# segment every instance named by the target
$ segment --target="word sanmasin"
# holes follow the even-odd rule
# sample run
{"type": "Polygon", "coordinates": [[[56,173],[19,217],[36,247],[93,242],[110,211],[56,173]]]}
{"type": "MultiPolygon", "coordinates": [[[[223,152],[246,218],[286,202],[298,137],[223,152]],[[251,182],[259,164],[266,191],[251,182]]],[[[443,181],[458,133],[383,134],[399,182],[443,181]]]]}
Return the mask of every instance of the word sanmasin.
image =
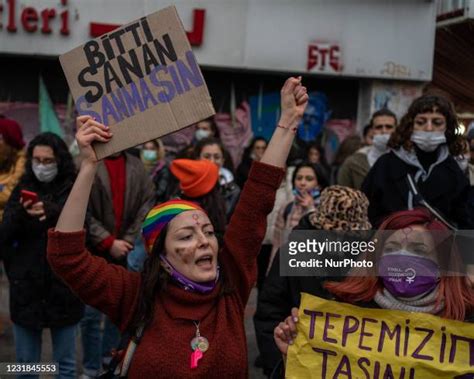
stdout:
{"type": "MultiPolygon", "coordinates": [[[[60,19],[60,26],[59,33],[63,35],[70,35],[69,24],[69,9],[64,9],[46,8],[38,11],[35,7],[29,6],[22,9],[18,14],[21,25],[26,32],[31,33],[36,32],[40,26],[41,33],[46,34],[52,34],[51,21],[57,17],[60,19]]],[[[11,33],[17,33],[17,7],[16,0],[6,0],[4,4],[0,1],[0,31],[4,26],[3,20],[5,14],[7,19],[6,30],[11,33]]],[[[61,4],[63,7],[67,6],[67,0],[61,0],[61,4]]]]}
{"type": "Polygon", "coordinates": [[[87,64],[77,75],[77,82],[83,89],[87,89],[84,95],[79,97],[75,103],[79,114],[86,114],[96,118],[100,122],[110,125],[120,122],[138,113],[143,112],[161,103],[169,103],[177,96],[181,95],[193,89],[205,85],[192,51],[188,51],[184,54],[184,58],[178,58],[178,54],[168,33],[158,36],[154,36],[146,16],[137,21],[113,32],[103,35],[100,39],[88,41],[82,48],[87,64]],[[126,43],[124,35],[132,36],[132,42],[126,43]],[[94,106],[96,102],[100,104],[94,106]]]}
{"type": "Polygon", "coordinates": [[[131,82],[129,88],[121,87],[103,96],[98,100],[100,103],[100,113],[94,111],[90,109],[92,104],[87,102],[87,94],[78,98],[76,105],[79,114],[84,115],[89,115],[98,121],[107,124],[114,124],[132,116],[137,113],[143,112],[159,103],[169,103],[177,96],[196,88],[204,85],[204,81],[199,72],[198,66],[191,51],[185,54],[186,60],[177,59],[173,64],[163,65],[158,65],[151,70],[150,74],[140,79],[138,83],[131,82]],[[147,85],[146,77],[153,86],[147,85]]]}

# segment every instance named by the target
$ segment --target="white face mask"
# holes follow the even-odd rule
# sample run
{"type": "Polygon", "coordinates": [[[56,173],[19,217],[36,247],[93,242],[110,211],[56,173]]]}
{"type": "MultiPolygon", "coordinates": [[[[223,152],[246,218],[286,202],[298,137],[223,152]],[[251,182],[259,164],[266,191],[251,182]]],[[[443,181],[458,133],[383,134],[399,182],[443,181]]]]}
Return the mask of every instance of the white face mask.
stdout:
{"type": "Polygon", "coordinates": [[[373,138],[373,146],[378,150],[382,152],[385,152],[387,149],[387,144],[390,138],[391,134],[375,134],[373,138]]]}
{"type": "Polygon", "coordinates": [[[58,171],[57,163],[52,163],[45,165],[44,164],[32,163],[32,168],[33,172],[37,179],[41,182],[48,183],[54,180],[57,175],[58,171]]]}
{"type": "Polygon", "coordinates": [[[440,145],[446,143],[446,137],[444,132],[436,131],[429,132],[425,131],[413,131],[411,137],[411,141],[417,145],[422,151],[429,152],[433,152],[440,145]]]}
{"type": "Polygon", "coordinates": [[[210,131],[201,129],[197,129],[195,133],[195,139],[199,141],[205,138],[211,137],[210,136],[210,131]]]}
{"type": "Polygon", "coordinates": [[[461,170],[464,172],[467,170],[469,163],[470,159],[470,155],[462,155],[458,157],[457,156],[456,160],[461,170]]]}

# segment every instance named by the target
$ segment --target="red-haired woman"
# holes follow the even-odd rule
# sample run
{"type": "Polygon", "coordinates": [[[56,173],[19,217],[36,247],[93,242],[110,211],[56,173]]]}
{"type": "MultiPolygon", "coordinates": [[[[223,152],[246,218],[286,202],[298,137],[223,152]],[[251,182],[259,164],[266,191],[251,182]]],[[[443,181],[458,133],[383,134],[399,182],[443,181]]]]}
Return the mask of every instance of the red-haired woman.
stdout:
{"type": "MultiPolygon", "coordinates": [[[[377,263],[370,269],[365,268],[363,273],[357,268],[341,282],[325,282],[324,287],[331,295],[329,299],[353,304],[362,307],[387,309],[431,314],[452,320],[474,322],[474,292],[471,281],[464,273],[459,252],[452,244],[453,240],[449,236],[451,232],[426,209],[419,208],[409,211],[402,211],[392,214],[381,224],[377,238],[382,248],[375,251],[375,257],[366,257],[377,263]],[[417,275],[409,280],[403,280],[393,277],[393,268],[404,271],[409,267],[416,267],[417,275]],[[446,274],[447,271],[451,272],[451,276],[446,274]]],[[[292,315],[274,329],[274,339],[281,353],[285,356],[289,345],[295,336],[296,330],[294,319],[298,313],[298,308],[292,308],[292,315]]]]}

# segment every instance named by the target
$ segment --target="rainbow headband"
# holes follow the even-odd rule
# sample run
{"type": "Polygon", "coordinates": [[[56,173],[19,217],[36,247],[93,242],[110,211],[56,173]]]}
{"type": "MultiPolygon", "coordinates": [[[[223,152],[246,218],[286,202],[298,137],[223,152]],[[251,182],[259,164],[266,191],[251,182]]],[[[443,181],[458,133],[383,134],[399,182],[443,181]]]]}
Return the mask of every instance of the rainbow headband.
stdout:
{"type": "Polygon", "coordinates": [[[145,242],[145,246],[150,254],[154,244],[164,227],[176,216],[183,212],[193,210],[198,210],[205,212],[198,204],[192,202],[179,199],[171,200],[156,206],[149,211],[142,225],[142,234],[145,242]]]}

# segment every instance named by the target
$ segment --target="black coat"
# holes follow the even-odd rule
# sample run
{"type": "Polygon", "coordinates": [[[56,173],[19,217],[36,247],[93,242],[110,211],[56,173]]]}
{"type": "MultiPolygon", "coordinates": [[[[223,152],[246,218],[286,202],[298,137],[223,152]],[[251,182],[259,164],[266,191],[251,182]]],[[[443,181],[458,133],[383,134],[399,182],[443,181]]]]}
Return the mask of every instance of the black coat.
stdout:
{"type": "Polygon", "coordinates": [[[152,180],[155,186],[155,204],[159,204],[168,200],[170,196],[169,189],[170,177],[172,176],[167,166],[164,166],[154,174],[152,180]]]}
{"type": "MultiPolygon", "coordinates": [[[[386,216],[394,212],[408,209],[408,198],[409,188],[407,178],[409,172],[413,177],[418,169],[404,162],[392,152],[379,158],[369,172],[362,185],[361,189],[369,199],[369,219],[374,227],[378,226],[386,216]]],[[[419,180],[417,185],[420,192],[428,203],[439,211],[450,221],[456,223],[459,228],[471,230],[474,225],[466,205],[468,201],[470,190],[469,181],[451,155],[433,169],[426,181],[419,180]]]]}
{"type": "MultiPolygon", "coordinates": [[[[257,343],[263,363],[264,372],[269,375],[281,359],[281,355],[273,339],[274,328],[289,316],[293,307],[299,307],[302,291],[323,298],[331,298],[331,294],[323,288],[323,281],[330,278],[303,277],[280,276],[280,272],[279,251],[275,257],[268,275],[264,282],[262,290],[258,296],[257,309],[254,318],[254,322],[256,333],[257,343]]],[[[309,230],[314,228],[310,223],[306,214],[295,229],[309,230]]],[[[331,280],[338,280],[338,278],[331,278],[331,280]]]]}
{"type": "Polygon", "coordinates": [[[30,183],[22,181],[14,190],[6,206],[3,221],[3,243],[2,248],[5,267],[10,284],[10,313],[12,321],[21,326],[29,328],[43,328],[68,326],[79,322],[83,315],[83,304],[60,279],[51,270],[46,258],[48,229],[55,226],[62,208],[72,187],[74,177],[65,183],[42,184],[35,180],[30,183]],[[36,192],[44,205],[47,220],[41,221],[37,218],[29,216],[19,202],[21,189],[36,192]]]}

